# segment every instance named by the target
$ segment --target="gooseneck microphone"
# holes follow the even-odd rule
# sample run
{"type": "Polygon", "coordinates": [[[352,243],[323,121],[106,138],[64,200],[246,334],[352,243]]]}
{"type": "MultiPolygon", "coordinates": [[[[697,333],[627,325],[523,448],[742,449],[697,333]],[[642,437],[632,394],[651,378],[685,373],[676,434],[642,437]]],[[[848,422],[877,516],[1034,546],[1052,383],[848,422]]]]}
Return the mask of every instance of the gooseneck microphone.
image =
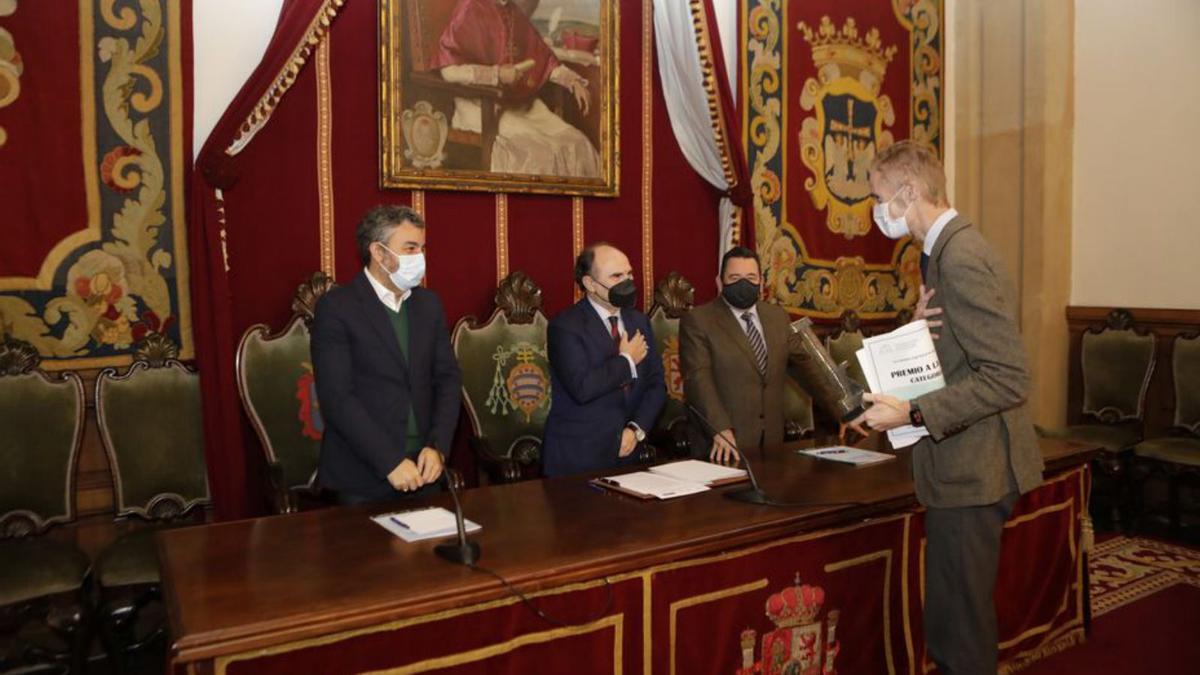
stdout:
{"type": "MultiPolygon", "coordinates": [[[[771,501],[760,487],[749,459],[743,451],[735,450],[746,470],[751,484],[751,488],[724,492],[725,497],[733,500],[756,504],[767,504],[771,501]]],[[[693,403],[687,403],[687,407],[698,419],[711,437],[719,437],[736,450],[737,445],[735,439],[730,438],[724,431],[717,431],[704,414],[693,403]]]]}
{"type": "Polygon", "coordinates": [[[439,557],[454,563],[470,566],[474,566],[481,556],[481,551],[478,543],[467,539],[464,518],[464,514],[454,481],[451,480],[445,455],[441,456],[443,468],[443,477],[450,492],[454,503],[457,531],[457,541],[453,543],[445,543],[436,545],[434,550],[439,557]]]}
{"type": "MultiPolygon", "coordinates": [[[[728,491],[723,494],[726,498],[745,503],[791,508],[845,506],[856,506],[865,504],[859,501],[816,502],[812,501],[782,502],[772,499],[761,489],[754,473],[749,459],[744,451],[737,449],[737,453],[741,460],[741,464],[745,467],[752,486],[745,489],[728,491]]],[[[703,413],[691,403],[687,403],[687,408],[695,415],[711,436],[720,438],[730,445],[736,448],[736,442],[723,432],[718,432],[703,413]]]]}

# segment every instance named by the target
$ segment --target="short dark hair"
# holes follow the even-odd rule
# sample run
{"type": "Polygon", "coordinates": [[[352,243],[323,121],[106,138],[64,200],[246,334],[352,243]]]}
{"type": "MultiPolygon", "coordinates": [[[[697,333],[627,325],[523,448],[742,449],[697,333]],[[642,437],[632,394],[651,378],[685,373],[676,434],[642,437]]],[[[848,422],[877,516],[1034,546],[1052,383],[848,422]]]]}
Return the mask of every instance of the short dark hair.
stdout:
{"type": "Polygon", "coordinates": [[[574,272],[575,281],[580,290],[586,292],[586,289],[582,283],[583,277],[591,275],[594,264],[596,251],[599,247],[606,246],[612,247],[612,244],[605,241],[600,241],[591,244],[582,249],[575,259],[574,272]]]}
{"type": "Polygon", "coordinates": [[[747,259],[753,259],[761,275],[761,263],[757,254],[749,248],[742,246],[735,246],[727,251],[722,258],[720,267],[719,276],[723,278],[729,260],[734,258],[747,259]]]}
{"type": "Polygon", "coordinates": [[[415,210],[408,206],[402,205],[378,205],[369,210],[363,217],[356,229],[356,238],[362,263],[368,265],[370,258],[370,244],[377,242],[385,242],[394,228],[407,222],[420,229],[425,229],[425,221],[415,210]]]}

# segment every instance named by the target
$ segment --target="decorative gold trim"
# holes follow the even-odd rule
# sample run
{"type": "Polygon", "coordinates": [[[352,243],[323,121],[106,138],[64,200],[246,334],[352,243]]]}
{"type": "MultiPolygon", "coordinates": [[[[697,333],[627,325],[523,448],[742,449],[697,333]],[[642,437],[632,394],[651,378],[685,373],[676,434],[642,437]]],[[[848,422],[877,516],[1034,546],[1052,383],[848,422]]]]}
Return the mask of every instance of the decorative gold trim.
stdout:
{"type": "MultiPolygon", "coordinates": [[[[582,197],[577,196],[572,198],[572,236],[573,258],[578,257],[584,246],[585,239],[584,208],[584,201],[582,197]]],[[[573,298],[577,303],[582,297],[582,293],[578,285],[572,278],[573,298]]]]}
{"type": "Polygon", "coordinates": [[[910,675],[915,675],[917,664],[915,656],[915,646],[912,633],[909,594],[909,544],[912,514],[909,514],[905,521],[903,537],[905,543],[901,555],[901,593],[903,629],[905,637],[906,654],[908,659],[910,675]]]}
{"type": "Polygon", "coordinates": [[[397,668],[372,671],[365,671],[359,675],[406,675],[454,667],[476,662],[511,652],[516,649],[527,645],[548,643],[559,639],[592,633],[609,628],[614,628],[614,675],[619,675],[623,672],[622,656],[623,650],[624,614],[618,613],[581,626],[568,626],[536,633],[527,633],[507,641],[493,645],[446,656],[427,659],[413,664],[397,668]]]}
{"type": "MultiPolygon", "coordinates": [[[[362,636],[445,620],[520,603],[522,599],[509,595],[498,599],[463,607],[457,607],[436,612],[340,632],[287,642],[272,646],[235,654],[217,656],[214,662],[214,675],[225,675],[231,663],[267,657],[313,647],[323,646],[362,636]]],[[[606,583],[615,586],[627,581],[650,575],[646,570],[584,582],[579,582],[545,590],[525,593],[531,599],[593,589],[606,583]]]]}
{"type": "Polygon", "coordinates": [[[182,48],[182,23],[178,6],[172,4],[168,23],[169,39],[169,53],[168,74],[171,91],[170,96],[171,154],[172,178],[171,182],[172,216],[172,235],[176,253],[173,259],[177,272],[177,309],[180,343],[180,359],[189,360],[195,356],[192,328],[186,196],[184,182],[185,171],[182,48]]]}
{"type": "Polygon", "coordinates": [[[331,35],[326,35],[324,40],[316,47],[316,85],[317,127],[317,159],[320,245],[320,269],[331,277],[335,275],[334,235],[335,227],[334,195],[332,169],[332,102],[330,64],[330,47],[331,35]]]}
{"type": "Polygon", "coordinates": [[[219,188],[214,190],[214,197],[216,204],[216,211],[219,227],[219,237],[220,241],[224,272],[228,274],[231,270],[229,261],[227,229],[226,228],[227,222],[223,196],[223,191],[219,188]]]}
{"type": "Polygon", "coordinates": [[[305,33],[293,50],[287,62],[261,97],[251,112],[240,126],[233,140],[224,152],[230,156],[235,156],[241,152],[261,129],[266,125],[279,102],[295,82],[314,50],[327,35],[331,24],[347,0],[325,0],[312,19],[305,33]]]}
{"type": "MultiPolygon", "coordinates": [[[[839,571],[881,559],[885,561],[882,607],[884,646],[889,675],[895,675],[895,667],[891,636],[890,615],[890,589],[893,552],[889,549],[884,549],[835,563],[826,564],[823,569],[827,573],[839,571]]],[[[908,543],[906,539],[900,544],[903,548],[907,549],[908,543]]],[[[905,536],[909,529],[905,523],[905,536]]]]}
{"type": "Polygon", "coordinates": [[[642,177],[642,266],[644,281],[641,285],[643,293],[643,307],[648,309],[653,301],[654,278],[653,273],[653,103],[652,95],[653,73],[653,0],[642,0],[642,54],[642,177]]]}
{"type": "Polygon", "coordinates": [[[711,602],[741,595],[766,588],[768,584],[768,578],[763,578],[756,581],[736,586],[678,600],[670,604],[669,633],[669,654],[670,662],[669,671],[671,675],[676,675],[676,665],[677,619],[680,610],[711,602]]]}
{"type": "Polygon", "coordinates": [[[652,603],[652,592],[653,584],[652,573],[642,574],[643,588],[643,613],[642,617],[643,627],[643,647],[642,651],[643,665],[643,675],[652,675],[652,622],[653,618],[652,603]]]}
{"type": "Polygon", "coordinates": [[[425,190],[415,189],[411,191],[411,206],[418,215],[424,218],[426,214],[425,190]]]}
{"type": "Polygon", "coordinates": [[[713,54],[712,41],[708,28],[706,9],[703,0],[689,0],[689,7],[692,17],[692,22],[697,44],[704,90],[706,95],[710,122],[716,146],[719,152],[723,172],[728,186],[732,189],[736,185],[737,180],[729,150],[729,140],[728,128],[720,101],[713,54]]]}
{"type": "Polygon", "coordinates": [[[508,275],[509,262],[508,245],[508,206],[507,193],[497,193],[495,197],[496,239],[496,256],[497,284],[504,280],[508,275]]]}

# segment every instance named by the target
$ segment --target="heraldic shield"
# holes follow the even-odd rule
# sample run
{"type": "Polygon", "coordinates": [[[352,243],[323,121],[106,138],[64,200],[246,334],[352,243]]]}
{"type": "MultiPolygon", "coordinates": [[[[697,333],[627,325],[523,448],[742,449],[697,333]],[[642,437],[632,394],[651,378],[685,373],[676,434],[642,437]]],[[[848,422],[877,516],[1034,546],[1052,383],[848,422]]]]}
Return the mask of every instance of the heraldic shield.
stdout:
{"type": "Polygon", "coordinates": [[[463,395],[473,428],[475,439],[485,444],[488,453],[499,458],[507,458],[526,466],[538,464],[540,459],[540,442],[551,399],[550,369],[547,351],[547,319],[540,311],[540,291],[527,276],[520,272],[515,272],[502,282],[497,292],[498,308],[487,322],[480,326],[473,318],[462,319],[456,327],[453,337],[454,350],[462,372],[463,395]]]}
{"type": "Polygon", "coordinates": [[[836,675],[834,662],[841,648],[835,637],[839,614],[838,610],[830,610],[823,622],[821,617],[825,596],[823,587],[801,584],[797,573],[795,584],[770,596],[766,603],[766,615],[776,627],[762,636],[760,658],[755,660],[757,632],[749,627],[741,633],[742,667],[736,671],[736,675],[836,675]]]}

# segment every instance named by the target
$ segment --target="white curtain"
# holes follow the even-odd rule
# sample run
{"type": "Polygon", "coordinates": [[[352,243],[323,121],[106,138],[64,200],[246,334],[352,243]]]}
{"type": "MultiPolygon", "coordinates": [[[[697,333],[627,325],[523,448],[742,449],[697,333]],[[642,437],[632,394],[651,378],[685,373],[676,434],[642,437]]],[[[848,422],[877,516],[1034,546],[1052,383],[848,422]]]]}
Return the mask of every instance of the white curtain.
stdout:
{"type": "MultiPolygon", "coordinates": [[[[662,85],[673,132],[685,158],[697,173],[719,190],[727,192],[730,188],[721,164],[721,151],[715,136],[701,69],[701,59],[689,0],[654,0],[655,41],[662,85]]],[[[712,44],[712,49],[720,49],[727,58],[736,57],[736,22],[737,0],[714,0],[713,6],[718,15],[714,17],[723,30],[719,38],[722,44],[712,44]]],[[[719,257],[733,245],[736,208],[728,196],[721,198],[719,210],[719,257]]],[[[730,94],[737,93],[732,73],[729,78],[730,94]]],[[[728,70],[736,72],[736,61],[726,60],[728,70]]]]}

